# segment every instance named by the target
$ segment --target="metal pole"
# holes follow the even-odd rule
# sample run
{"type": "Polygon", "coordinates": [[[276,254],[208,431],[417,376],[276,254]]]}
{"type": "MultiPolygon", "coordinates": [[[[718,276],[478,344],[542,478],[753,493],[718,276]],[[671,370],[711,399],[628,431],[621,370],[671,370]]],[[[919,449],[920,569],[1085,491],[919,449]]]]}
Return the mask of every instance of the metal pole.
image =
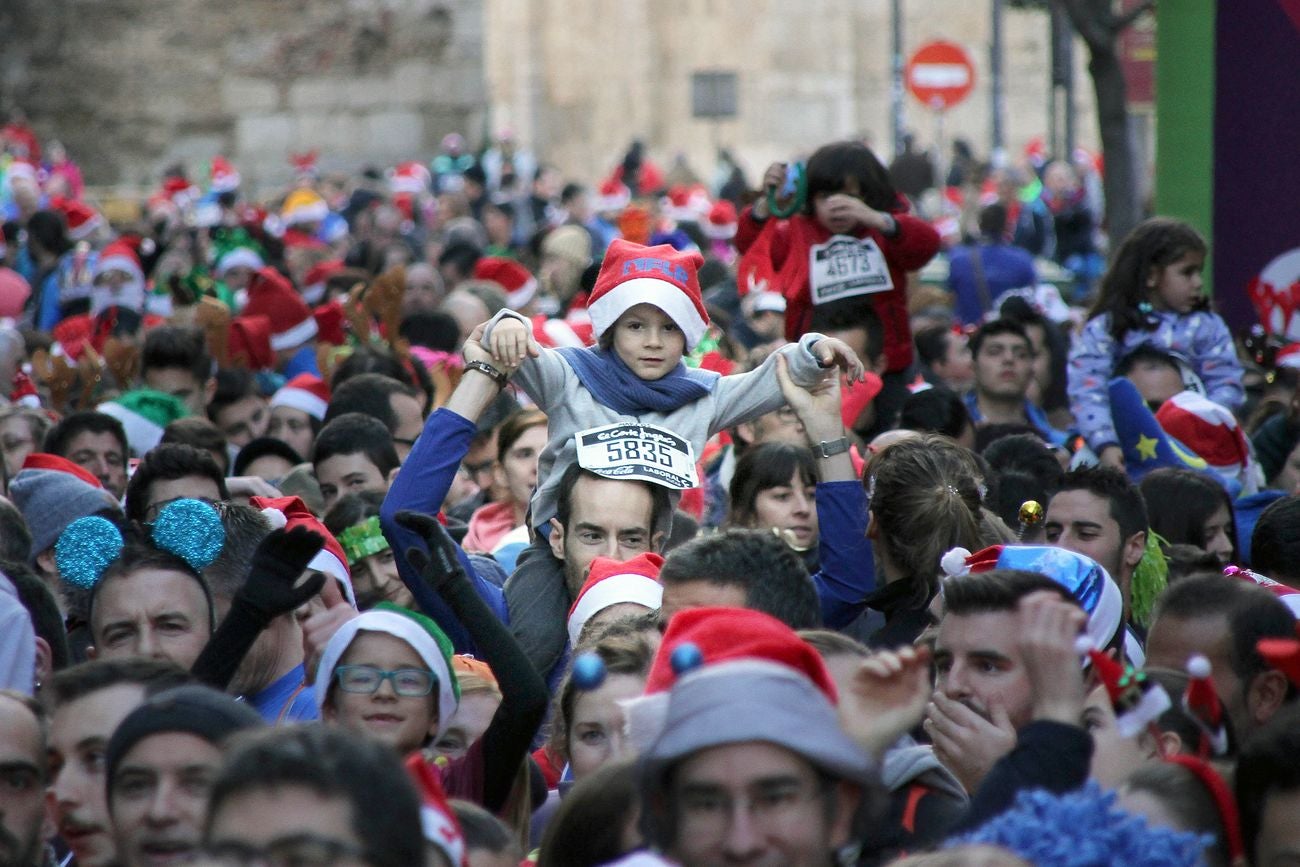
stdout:
{"type": "Polygon", "coordinates": [[[1076,141],[1075,94],[1074,33],[1072,22],[1067,18],[1062,21],[1061,34],[1061,48],[1063,73],[1064,77],[1063,86],[1063,117],[1065,148],[1060,156],[1068,162],[1072,161],[1076,141]]]}
{"type": "Polygon", "coordinates": [[[991,151],[995,164],[1001,161],[1005,148],[1003,66],[1004,45],[1003,40],[1003,24],[1004,0],[992,0],[991,11],[991,35],[990,58],[991,98],[991,151]]]}
{"type": "Polygon", "coordinates": [[[904,123],[904,67],[903,42],[902,0],[891,0],[891,26],[892,34],[891,67],[891,99],[893,150],[895,156],[903,151],[904,123]]]}

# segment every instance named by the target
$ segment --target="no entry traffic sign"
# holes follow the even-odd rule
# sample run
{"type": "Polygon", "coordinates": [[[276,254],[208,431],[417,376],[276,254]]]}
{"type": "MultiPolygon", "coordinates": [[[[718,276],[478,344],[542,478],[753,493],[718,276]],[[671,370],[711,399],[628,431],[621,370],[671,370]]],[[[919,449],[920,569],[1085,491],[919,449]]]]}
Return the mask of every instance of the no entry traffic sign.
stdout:
{"type": "Polygon", "coordinates": [[[964,48],[952,42],[937,40],[922,45],[909,59],[906,69],[907,88],[920,102],[937,111],[942,111],[960,103],[973,89],[975,77],[973,63],[964,48]]]}

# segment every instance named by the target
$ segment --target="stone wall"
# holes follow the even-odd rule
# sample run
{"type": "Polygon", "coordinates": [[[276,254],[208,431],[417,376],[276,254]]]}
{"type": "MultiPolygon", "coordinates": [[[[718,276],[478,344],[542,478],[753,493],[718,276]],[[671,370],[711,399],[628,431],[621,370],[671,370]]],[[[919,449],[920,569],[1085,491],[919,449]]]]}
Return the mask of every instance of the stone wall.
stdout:
{"type": "MultiPolygon", "coordinates": [[[[888,0],[486,0],[486,71],[493,128],[509,127],[566,171],[592,179],[614,166],[632,138],[641,138],[665,170],[679,151],[699,174],[710,172],[716,145],[729,146],[748,167],[752,181],[768,162],[807,152],[821,143],[849,136],[865,136],[885,155],[891,150],[891,33],[888,0]],[[718,122],[691,117],[690,74],[713,69],[738,72],[739,116],[718,122]]],[[[963,136],[982,154],[988,154],[990,119],[989,65],[990,1],[906,0],[904,24],[905,54],[931,39],[944,38],[965,45],[976,66],[976,91],[944,118],[942,137],[963,136]]],[[[1005,17],[1005,126],[1009,149],[1017,155],[1030,138],[1048,133],[1048,18],[1043,12],[1007,10],[1005,17]]],[[[1076,50],[1076,113],[1079,144],[1094,148],[1098,139],[1085,49],[1076,50]]],[[[923,143],[933,145],[940,133],[935,115],[908,96],[905,121],[923,143]]]]}
{"type": "Polygon", "coordinates": [[[369,161],[381,166],[433,155],[443,134],[457,130],[477,139],[484,120],[483,21],[480,0],[12,0],[2,0],[0,16],[0,106],[21,106],[40,135],[62,138],[93,184],[152,185],[163,167],[180,159],[197,176],[215,153],[228,155],[250,186],[278,184],[290,175],[289,153],[319,148],[324,168],[354,169],[369,161]]]}

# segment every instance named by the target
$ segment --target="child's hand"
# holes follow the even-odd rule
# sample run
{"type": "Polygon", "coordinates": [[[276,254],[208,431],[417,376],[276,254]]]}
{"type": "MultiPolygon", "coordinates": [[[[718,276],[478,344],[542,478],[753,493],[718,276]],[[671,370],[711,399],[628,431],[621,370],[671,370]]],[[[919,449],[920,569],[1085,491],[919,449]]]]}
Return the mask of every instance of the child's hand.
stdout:
{"type": "Polygon", "coordinates": [[[512,318],[502,318],[495,326],[492,331],[489,348],[496,363],[508,370],[513,370],[527,357],[538,357],[540,351],[536,342],[532,337],[529,329],[522,321],[512,318]]]}
{"type": "Polygon", "coordinates": [[[822,368],[838,367],[842,369],[850,384],[863,378],[865,371],[864,366],[854,351],[843,341],[836,338],[822,338],[812,345],[811,352],[822,368]]]}
{"type": "Polygon", "coordinates": [[[1114,468],[1124,471],[1126,467],[1123,451],[1118,445],[1107,445],[1101,452],[1098,457],[1100,465],[1114,468]]]}
{"type": "Polygon", "coordinates": [[[844,193],[837,193],[827,197],[824,204],[825,221],[828,225],[843,226],[862,226],[876,229],[883,232],[889,229],[891,224],[886,215],[872,208],[859,199],[844,193]]]}
{"type": "Polygon", "coordinates": [[[780,190],[785,183],[787,168],[786,164],[781,162],[774,162],[765,171],[760,190],[760,194],[753,204],[753,214],[760,219],[764,219],[769,215],[767,203],[767,191],[771,189],[780,190]]]}

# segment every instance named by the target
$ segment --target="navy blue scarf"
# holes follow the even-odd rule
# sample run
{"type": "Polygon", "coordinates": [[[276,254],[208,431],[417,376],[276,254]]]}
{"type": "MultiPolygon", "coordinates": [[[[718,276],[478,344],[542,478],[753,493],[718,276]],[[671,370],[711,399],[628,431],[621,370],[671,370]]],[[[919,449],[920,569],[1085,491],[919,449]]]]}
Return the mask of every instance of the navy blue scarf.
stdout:
{"type": "Polygon", "coordinates": [[[563,348],[558,350],[596,401],[622,415],[638,416],[650,412],[669,413],[710,394],[719,378],[717,372],[689,369],[680,362],[674,370],[658,380],[648,381],[639,378],[615,352],[591,347],[585,349],[563,348]]]}

